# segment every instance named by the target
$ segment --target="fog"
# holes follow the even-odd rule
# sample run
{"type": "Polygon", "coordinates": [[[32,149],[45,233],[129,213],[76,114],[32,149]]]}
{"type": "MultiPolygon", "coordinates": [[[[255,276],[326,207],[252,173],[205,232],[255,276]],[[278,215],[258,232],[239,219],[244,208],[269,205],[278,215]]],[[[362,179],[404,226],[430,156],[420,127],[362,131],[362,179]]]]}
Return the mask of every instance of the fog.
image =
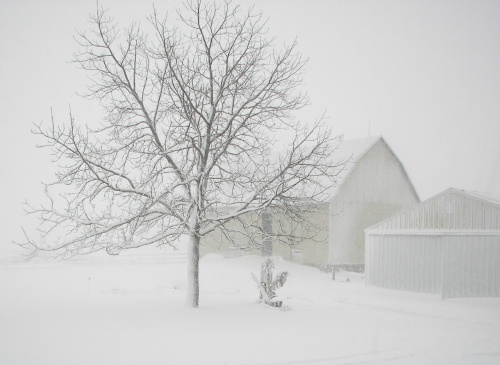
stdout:
{"type": "MultiPolygon", "coordinates": [[[[420,2],[398,1],[283,1],[256,1],[254,7],[269,17],[269,32],[282,42],[298,41],[298,48],[309,61],[303,84],[311,99],[311,106],[299,116],[305,120],[318,118],[325,112],[336,133],[343,134],[345,139],[382,135],[402,162],[421,198],[425,199],[451,186],[500,195],[500,52],[500,3],[495,1],[444,1],[420,2]]],[[[30,226],[31,222],[24,216],[23,205],[25,198],[34,203],[40,202],[43,191],[42,181],[50,181],[55,170],[48,151],[36,149],[34,144],[43,143],[30,133],[33,123],[50,122],[50,108],[58,121],[66,121],[70,105],[77,122],[93,124],[101,117],[97,102],[83,99],[76,94],[85,91],[86,74],[69,61],[78,47],[73,38],[76,29],[87,29],[88,14],[96,8],[93,2],[37,1],[2,1],[0,5],[0,98],[2,105],[0,214],[1,251],[13,240],[23,239],[21,225],[30,226]]],[[[152,2],[106,1],[101,2],[123,27],[135,19],[147,26],[146,16],[152,12],[152,2]]],[[[160,12],[167,11],[173,20],[177,16],[174,10],[181,3],[168,1],[156,5],[160,12]]],[[[251,1],[241,1],[243,7],[251,5],[251,1]]]]}

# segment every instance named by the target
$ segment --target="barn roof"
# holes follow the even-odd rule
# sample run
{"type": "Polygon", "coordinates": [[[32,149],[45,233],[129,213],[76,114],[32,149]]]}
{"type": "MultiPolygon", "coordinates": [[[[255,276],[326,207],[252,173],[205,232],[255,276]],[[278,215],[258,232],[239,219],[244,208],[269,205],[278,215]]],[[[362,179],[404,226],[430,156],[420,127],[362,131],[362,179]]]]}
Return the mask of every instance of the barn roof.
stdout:
{"type": "Polygon", "coordinates": [[[337,145],[333,153],[332,160],[340,165],[345,164],[343,168],[339,173],[337,177],[337,185],[330,190],[329,194],[331,200],[336,196],[343,184],[354,168],[359,160],[364,156],[366,152],[370,150],[378,141],[383,140],[382,136],[374,136],[359,139],[349,140],[337,139],[337,145]]]}
{"type": "Polygon", "coordinates": [[[357,162],[375,143],[382,139],[382,136],[372,136],[374,137],[369,137],[351,140],[345,140],[341,139],[336,143],[338,143],[337,148],[334,154],[336,159],[347,159],[351,158],[352,162],[357,162]]]}
{"type": "Polygon", "coordinates": [[[345,163],[343,170],[337,175],[337,185],[330,190],[329,195],[331,200],[336,197],[345,182],[363,156],[374,147],[377,143],[381,142],[395,157],[399,163],[402,171],[406,176],[408,183],[416,198],[419,200],[418,195],[402,164],[381,135],[351,140],[338,140],[337,145],[332,157],[333,161],[341,164],[345,163]]]}
{"type": "MultiPolygon", "coordinates": [[[[332,155],[328,157],[329,161],[339,166],[339,169],[335,177],[336,185],[328,188],[321,197],[328,201],[332,201],[340,191],[344,183],[356,166],[366,153],[372,149],[377,143],[382,142],[387,149],[394,155],[400,164],[401,164],[391,149],[387,144],[382,135],[368,137],[350,140],[345,140],[341,137],[336,139],[332,155]]],[[[280,153],[286,153],[286,151],[276,150],[271,155],[271,161],[279,161],[280,157],[280,153]]],[[[324,187],[331,184],[330,177],[324,179],[324,187]]],[[[409,178],[408,182],[418,200],[418,196],[409,178]]],[[[406,174],[403,166],[401,165],[402,171],[406,174]]]]}
{"type": "Polygon", "coordinates": [[[483,193],[458,189],[454,188],[450,188],[404,211],[365,229],[366,232],[389,231],[495,231],[500,230],[500,201],[489,193],[483,193]]]}

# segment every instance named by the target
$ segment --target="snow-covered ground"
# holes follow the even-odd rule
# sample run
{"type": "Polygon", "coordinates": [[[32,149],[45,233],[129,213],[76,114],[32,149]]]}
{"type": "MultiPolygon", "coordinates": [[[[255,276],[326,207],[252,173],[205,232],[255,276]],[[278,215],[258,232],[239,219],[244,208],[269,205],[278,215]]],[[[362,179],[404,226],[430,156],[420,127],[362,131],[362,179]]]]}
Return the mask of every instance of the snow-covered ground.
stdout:
{"type": "Polygon", "coordinates": [[[332,281],[331,276],[312,268],[276,260],[277,271],[289,270],[288,281],[280,291],[281,297],[290,309],[286,311],[256,303],[258,292],[249,272],[259,274],[262,258],[253,256],[231,259],[210,255],[201,260],[201,304],[196,310],[184,306],[186,290],[186,257],[181,254],[164,254],[157,259],[151,254],[118,259],[99,257],[63,263],[0,264],[0,364],[94,364],[403,364],[500,364],[500,298],[441,300],[438,296],[385,290],[364,286],[361,277],[344,273],[337,275],[337,281],[332,281]]]}

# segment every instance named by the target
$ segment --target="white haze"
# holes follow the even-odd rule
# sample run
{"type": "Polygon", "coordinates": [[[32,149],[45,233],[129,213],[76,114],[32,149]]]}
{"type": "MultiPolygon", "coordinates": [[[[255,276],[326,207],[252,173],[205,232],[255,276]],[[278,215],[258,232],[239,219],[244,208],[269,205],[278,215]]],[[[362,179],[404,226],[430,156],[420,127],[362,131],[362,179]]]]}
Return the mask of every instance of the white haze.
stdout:
{"type": "MultiPolygon", "coordinates": [[[[348,139],[381,134],[400,158],[422,200],[450,187],[500,194],[500,72],[500,3],[496,1],[314,1],[256,1],[255,8],[269,16],[270,34],[278,36],[278,42],[298,40],[301,52],[310,59],[303,85],[311,97],[311,106],[299,116],[306,120],[316,119],[325,112],[336,132],[348,139]]],[[[2,171],[0,202],[1,253],[14,240],[22,239],[21,225],[30,226],[23,214],[23,200],[40,203],[42,190],[40,180],[49,181],[55,168],[47,151],[34,149],[34,144],[42,142],[30,134],[32,123],[49,122],[51,106],[58,121],[66,121],[70,104],[77,122],[93,125],[99,120],[100,112],[96,102],[82,100],[75,92],[85,92],[86,75],[69,62],[77,48],[73,35],[76,29],[86,29],[88,14],[95,9],[95,2],[39,1],[0,1],[0,97],[2,108],[2,129],[0,135],[0,164],[2,171]]],[[[152,12],[152,2],[102,0],[101,4],[123,25],[135,20],[147,25],[146,16],[152,12]]],[[[180,6],[180,1],[156,3],[160,12],[168,11],[172,19],[176,18],[174,8],[180,6]]],[[[245,8],[251,1],[240,1],[245,8]]]]}
{"type": "MultiPolygon", "coordinates": [[[[185,299],[185,259],[172,259],[169,249],[143,257],[126,252],[118,259],[99,256],[63,264],[40,262],[21,265],[18,250],[10,241],[23,239],[21,224],[33,235],[34,219],[23,214],[24,199],[38,205],[43,200],[43,181],[50,181],[56,169],[49,152],[33,147],[42,142],[29,133],[33,123],[50,122],[51,107],[58,122],[67,121],[69,105],[78,123],[97,124],[101,115],[97,102],[84,100],[75,93],[85,91],[86,75],[69,62],[78,46],[72,37],[76,29],[86,29],[88,14],[95,10],[95,1],[34,0],[0,1],[0,349],[0,364],[136,364],[140,363],[273,364],[384,364],[491,364],[500,362],[500,302],[496,299],[442,300],[436,296],[398,292],[365,287],[357,275],[348,282],[332,282],[330,276],[308,267],[282,262],[278,266],[291,272],[283,291],[284,300],[293,310],[285,312],[254,303],[258,292],[248,272],[259,270],[260,258],[249,257],[226,261],[213,255],[201,261],[201,307],[196,313],[182,306],[185,299]],[[189,341],[202,344],[198,351],[191,349],[189,341]],[[16,263],[5,263],[14,256],[16,263]]],[[[255,8],[269,17],[270,34],[278,36],[278,42],[298,40],[299,50],[310,59],[304,81],[312,105],[298,117],[311,121],[326,112],[333,129],[347,140],[382,134],[405,168],[422,200],[453,186],[500,196],[500,1],[409,1],[255,0],[255,8]]],[[[124,26],[135,20],[147,25],[146,16],[153,10],[153,1],[103,0],[99,1],[124,26]]],[[[181,1],[156,1],[156,8],[176,19],[175,9],[181,1]]],[[[250,0],[236,0],[245,7],[254,3],[250,0]]]]}

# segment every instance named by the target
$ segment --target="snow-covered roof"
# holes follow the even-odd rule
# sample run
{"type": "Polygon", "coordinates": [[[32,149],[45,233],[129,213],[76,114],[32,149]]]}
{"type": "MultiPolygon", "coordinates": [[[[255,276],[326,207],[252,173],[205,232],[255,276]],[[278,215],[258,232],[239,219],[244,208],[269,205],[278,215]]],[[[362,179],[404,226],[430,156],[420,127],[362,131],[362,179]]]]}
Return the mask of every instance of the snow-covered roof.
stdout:
{"type": "Polygon", "coordinates": [[[336,196],[343,184],[350,174],[358,162],[364,155],[368,151],[380,140],[382,139],[382,136],[374,136],[359,139],[349,140],[338,140],[337,145],[332,157],[333,162],[341,164],[345,163],[344,169],[339,174],[337,178],[338,185],[331,189],[329,194],[331,200],[336,196]]]}
{"type": "Polygon", "coordinates": [[[481,193],[453,188],[449,188],[444,191],[402,212],[388,218],[372,226],[365,229],[365,232],[390,231],[404,231],[413,232],[418,230],[423,232],[434,231],[477,231],[481,230],[496,231],[500,231],[500,201],[488,193],[481,193]]]}
{"type": "Polygon", "coordinates": [[[478,198],[488,203],[494,204],[500,206],[500,197],[491,193],[487,192],[483,192],[468,190],[463,190],[452,188],[448,189],[449,190],[454,190],[473,197],[478,198]]]}
{"type": "MultiPolygon", "coordinates": [[[[326,191],[327,197],[330,201],[338,194],[343,184],[357,164],[360,159],[378,142],[383,140],[382,136],[374,136],[359,139],[349,140],[337,139],[334,145],[334,150],[331,156],[328,157],[329,161],[342,167],[342,168],[335,177],[337,184],[326,191]]],[[[279,161],[281,154],[286,154],[286,150],[276,150],[271,153],[270,159],[277,162],[279,161]]],[[[239,204],[243,205],[247,201],[251,200],[253,192],[248,192],[239,204]]],[[[325,185],[329,185],[331,182],[330,177],[324,177],[325,181],[324,180],[325,185]]],[[[239,208],[239,205],[235,203],[233,209],[239,208]]]]}
{"type": "Polygon", "coordinates": [[[383,137],[381,136],[375,136],[371,137],[367,137],[358,139],[350,140],[339,140],[338,143],[337,149],[335,152],[335,159],[346,159],[352,157],[352,161],[356,162],[377,142],[383,137]]]}

